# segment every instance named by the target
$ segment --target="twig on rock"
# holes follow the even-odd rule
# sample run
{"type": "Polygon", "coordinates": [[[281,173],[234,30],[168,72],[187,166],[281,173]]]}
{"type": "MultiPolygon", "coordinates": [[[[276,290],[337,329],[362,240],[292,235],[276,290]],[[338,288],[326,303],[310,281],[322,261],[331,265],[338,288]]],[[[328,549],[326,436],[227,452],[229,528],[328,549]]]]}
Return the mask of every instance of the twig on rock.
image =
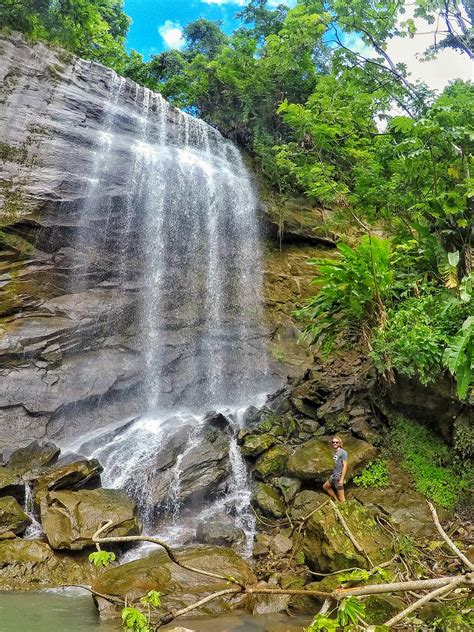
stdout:
{"type": "Polygon", "coordinates": [[[357,551],[365,556],[371,567],[375,566],[374,565],[369,556],[363,548],[358,542],[355,537],[350,530],[344,518],[334,502],[330,499],[329,501],[335,513],[348,537],[357,551]]]}
{"type": "Polygon", "coordinates": [[[238,594],[242,590],[239,588],[232,588],[215,592],[200,600],[186,607],[174,612],[164,616],[159,622],[158,627],[160,627],[170,622],[176,618],[182,616],[203,605],[215,599],[224,595],[238,594]]]}
{"type": "Polygon", "coordinates": [[[294,533],[294,532],[297,528],[300,533],[304,525],[309,519],[312,515],[321,509],[325,506],[330,502],[330,499],[328,499],[325,501],[315,509],[310,512],[309,514],[302,518],[298,525],[295,525],[292,530],[290,534],[290,539],[294,533]]]}
{"type": "Polygon", "coordinates": [[[427,502],[429,507],[432,515],[433,520],[438,531],[443,539],[450,548],[455,554],[464,564],[470,571],[474,571],[474,565],[458,548],[451,539],[446,533],[440,523],[435,507],[428,500],[427,502]]]}

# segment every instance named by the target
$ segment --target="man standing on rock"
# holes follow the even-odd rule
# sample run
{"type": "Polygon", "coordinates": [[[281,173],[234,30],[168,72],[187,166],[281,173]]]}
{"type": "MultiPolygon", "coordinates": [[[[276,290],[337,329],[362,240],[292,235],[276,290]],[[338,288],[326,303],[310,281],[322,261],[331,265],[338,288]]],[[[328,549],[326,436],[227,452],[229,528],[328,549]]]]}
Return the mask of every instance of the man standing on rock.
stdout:
{"type": "Polygon", "coordinates": [[[334,452],[333,454],[334,468],[332,473],[328,480],[324,483],[323,488],[333,500],[337,500],[342,503],[345,502],[344,487],[344,481],[347,468],[348,455],[346,451],[342,449],[342,439],[338,436],[334,436],[331,441],[334,452]]]}

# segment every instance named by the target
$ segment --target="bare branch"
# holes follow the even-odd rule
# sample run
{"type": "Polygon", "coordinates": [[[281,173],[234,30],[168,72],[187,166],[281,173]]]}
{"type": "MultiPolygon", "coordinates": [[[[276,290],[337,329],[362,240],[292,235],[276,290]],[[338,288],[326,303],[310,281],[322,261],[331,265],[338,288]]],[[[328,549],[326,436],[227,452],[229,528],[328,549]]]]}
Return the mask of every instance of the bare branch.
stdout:
{"type": "Polygon", "coordinates": [[[238,594],[242,590],[239,588],[232,588],[215,592],[202,599],[197,602],[163,617],[159,622],[158,627],[160,627],[172,621],[176,618],[182,616],[199,607],[215,599],[224,595],[238,594]]]}
{"type": "Polygon", "coordinates": [[[395,625],[401,621],[407,616],[418,609],[425,604],[439,596],[446,594],[458,586],[463,582],[463,577],[458,577],[447,585],[439,588],[425,595],[413,603],[404,610],[396,615],[384,624],[385,626],[390,627],[395,625]]]}
{"type": "Polygon", "coordinates": [[[429,507],[432,515],[433,520],[438,531],[443,539],[449,547],[456,555],[467,567],[470,571],[474,571],[474,564],[463,554],[449,537],[444,530],[441,525],[435,508],[428,500],[427,502],[429,507]]]}
{"type": "Polygon", "coordinates": [[[336,589],[332,592],[331,596],[337,600],[341,600],[349,596],[362,596],[372,594],[381,594],[389,592],[408,592],[414,590],[424,590],[446,586],[454,581],[458,579],[463,583],[469,586],[474,583],[474,574],[462,575],[438,578],[426,580],[418,580],[383,584],[369,585],[359,587],[343,589],[336,589]]]}
{"type": "Polygon", "coordinates": [[[199,574],[232,583],[244,588],[244,585],[242,584],[234,578],[221,575],[189,566],[181,562],[176,556],[168,544],[159,539],[148,536],[125,536],[109,537],[97,539],[96,534],[92,538],[93,542],[100,544],[107,543],[143,542],[149,542],[160,546],[165,549],[166,552],[171,561],[182,568],[199,574]]]}

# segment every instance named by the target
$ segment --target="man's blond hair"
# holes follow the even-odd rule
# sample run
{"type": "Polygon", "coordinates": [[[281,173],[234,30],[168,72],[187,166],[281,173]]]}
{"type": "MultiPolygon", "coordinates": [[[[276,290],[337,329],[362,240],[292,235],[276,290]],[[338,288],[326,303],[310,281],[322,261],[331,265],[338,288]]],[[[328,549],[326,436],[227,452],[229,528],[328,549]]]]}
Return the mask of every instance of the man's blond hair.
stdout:
{"type": "Polygon", "coordinates": [[[343,445],[343,442],[340,436],[334,436],[332,439],[332,441],[336,440],[339,441],[340,446],[342,449],[343,445]]]}

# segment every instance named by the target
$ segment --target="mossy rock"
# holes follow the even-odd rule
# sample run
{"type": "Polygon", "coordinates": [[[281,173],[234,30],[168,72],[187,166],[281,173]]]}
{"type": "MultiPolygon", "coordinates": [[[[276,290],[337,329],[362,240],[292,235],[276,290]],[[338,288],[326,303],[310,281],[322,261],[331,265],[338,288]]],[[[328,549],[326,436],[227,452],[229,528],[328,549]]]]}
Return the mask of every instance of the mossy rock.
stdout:
{"type": "MultiPolygon", "coordinates": [[[[164,551],[157,551],[144,558],[105,570],[93,585],[93,589],[99,593],[115,596],[124,599],[126,595],[130,605],[137,601],[151,589],[161,592],[163,607],[157,611],[161,616],[166,611],[175,610],[185,607],[212,593],[231,587],[228,581],[205,576],[185,569],[173,563],[164,551]]],[[[234,578],[247,585],[255,584],[256,578],[247,563],[237,554],[229,548],[204,546],[178,550],[174,553],[181,562],[192,567],[234,578]]],[[[246,597],[241,595],[234,598],[225,595],[206,604],[193,613],[200,615],[218,615],[229,611],[237,607],[245,605],[246,597]]],[[[96,597],[101,616],[119,615],[120,608],[98,597],[96,597]]]]}
{"type": "Polygon", "coordinates": [[[286,514],[286,506],[276,489],[270,485],[263,483],[257,483],[254,490],[253,499],[256,504],[262,511],[264,513],[277,518],[283,518],[286,514]]]}
{"type": "MultiPolygon", "coordinates": [[[[321,572],[330,572],[354,566],[364,568],[368,568],[368,562],[364,554],[357,551],[348,536],[330,503],[309,518],[306,524],[306,535],[302,544],[302,549],[310,567],[321,572]]],[[[391,558],[391,543],[386,534],[375,521],[372,513],[356,501],[348,501],[343,504],[338,504],[338,508],[353,535],[375,565],[386,561],[391,558]]]]}
{"type": "Polygon", "coordinates": [[[254,467],[255,472],[259,477],[264,479],[270,476],[277,476],[282,474],[285,472],[288,459],[288,450],[283,446],[274,446],[259,456],[254,467]]]}
{"type": "Polygon", "coordinates": [[[402,600],[396,597],[383,595],[372,595],[365,598],[366,611],[364,618],[369,624],[376,625],[381,625],[403,610],[406,606],[402,600]]]}
{"type": "Polygon", "coordinates": [[[86,554],[67,554],[54,552],[47,543],[37,540],[16,539],[0,541],[0,590],[34,590],[71,584],[79,584],[90,585],[93,580],[100,572],[89,562],[86,554]]]}
{"type": "Polygon", "coordinates": [[[19,534],[23,533],[31,522],[31,520],[27,514],[22,509],[15,498],[9,496],[0,498],[0,534],[8,532],[12,532],[18,535],[19,534]]]}
{"type": "Polygon", "coordinates": [[[257,456],[270,448],[276,443],[276,438],[269,434],[251,434],[244,436],[241,448],[241,453],[246,457],[257,456]]]}
{"type": "Polygon", "coordinates": [[[121,490],[100,488],[95,490],[63,491],[51,492],[41,499],[41,522],[48,541],[52,548],[78,550],[93,545],[92,536],[107,521],[112,520],[112,526],[107,533],[108,537],[119,536],[136,535],[141,533],[141,524],[139,520],[136,503],[121,490]]]}
{"type": "MultiPolygon", "coordinates": [[[[297,478],[312,480],[322,483],[330,476],[334,468],[333,451],[329,437],[316,437],[298,446],[288,460],[288,474],[297,478]]],[[[377,449],[366,442],[350,436],[344,436],[344,449],[348,454],[348,470],[346,476],[346,481],[358,473],[377,455],[377,449]]]]}

